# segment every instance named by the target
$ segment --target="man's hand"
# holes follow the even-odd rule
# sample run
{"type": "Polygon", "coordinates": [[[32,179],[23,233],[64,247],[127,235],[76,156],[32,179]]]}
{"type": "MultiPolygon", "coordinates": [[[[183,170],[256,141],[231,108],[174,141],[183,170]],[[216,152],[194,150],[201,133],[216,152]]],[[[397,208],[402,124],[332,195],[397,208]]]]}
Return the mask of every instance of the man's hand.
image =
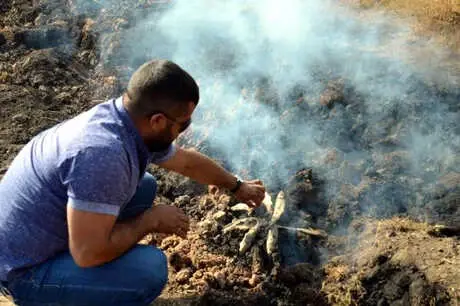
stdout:
{"type": "Polygon", "coordinates": [[[163,205],[156,205],[137,217],[126,221],[116,223],[116,216],[77,210],[68,205],[69,243],[70,251],[77,265],[84,267],[93,267],[110,261],[120,256],[134,245],[148,233],[153,232],[160,232],[170,234],[176,234],[185,237],[189,227],[189,223],[188,219],[184,214],[181,209],[173,206],[163,205]]]}
{"type": "Polygon", "coordinates": [[[265,196],[265,188],[260,180],[254,180],[252,181],[244,181],[238,190],[235,194],[235,197],[240,201],[245,203],[251,207],[258,207],[262,202],[265,196]]]}
{"type": "MultiPolygon", "coordinates": [[[[176,154],[171,158],[165,162],[159,164],[159,166],[169,170],[177,172],[185,176],[189,177],[198,182],[205,185],[212,185],[230,190],[235,187],[235,176],[227,171],[217,163],[208,157],[194,150],[177,148],[176,154]]],[[[264,198],[265,194],[265,188],[260,180],[253,181],[245,181],[243,183],[235,194],[236,198],[252,207],[256,207],[260,205],[264,198]]]]}
{"type": "Polygon", "coordinates": [[[154,206],[148,211],[150,219],[154,227],[154,232],[169,234],[176,234],[184,238],[185,238],[187,233],[189,229],[189,219],[184,213],[181,209],[174,206],[160,204],[154,206]]]}

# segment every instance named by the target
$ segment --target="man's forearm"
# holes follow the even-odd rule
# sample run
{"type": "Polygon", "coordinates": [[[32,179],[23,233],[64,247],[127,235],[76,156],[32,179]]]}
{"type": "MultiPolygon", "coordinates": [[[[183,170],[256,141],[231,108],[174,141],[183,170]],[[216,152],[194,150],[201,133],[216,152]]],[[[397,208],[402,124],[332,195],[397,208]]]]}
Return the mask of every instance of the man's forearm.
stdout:
{"type": "Polygon", "coordinates": [[[182,174],[195,180],[200,183],[208,185],[215,185],[223,188],[232,189],[236,186],[236,177],[227,171],[215,161],[197,151],[191,150],[186,150],[187,158],[187,164],[185,168],[181,172],[182,174]]]}
{"type": "Polygon", "coordinates": [[[150,218],[150,210],[148,210],[143,213],[137,217],[128,220],[123,222],[116,223],[110,236],[109,243],[109,248],[114,255],[114,258],[118,257],[133,246],[139,241],[147,234],[153,231],[155,227],[152,223],[152,218],[150,218]]]}
{"type": "Polygon", "coordinates": [[[123,254],[130,249],[147,234],[154,229],[155,225],[151,223],[150,212],[149,210],[137,217],[124,222],[115,223],[111,233],[105,243],[101,243],[97,246],[86,245],[86,248],[80,248],[78,254],[74,254],[79,265],[86,267],[91,267],[100,265],[109,262],[123,254]]]}

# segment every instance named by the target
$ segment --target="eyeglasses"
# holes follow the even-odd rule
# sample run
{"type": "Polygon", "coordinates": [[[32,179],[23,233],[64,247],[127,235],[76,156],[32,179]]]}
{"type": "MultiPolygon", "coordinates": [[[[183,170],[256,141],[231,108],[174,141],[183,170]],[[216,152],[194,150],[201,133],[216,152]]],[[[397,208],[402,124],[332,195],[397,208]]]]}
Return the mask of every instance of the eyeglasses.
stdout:
{"type": "Polygon", "coordinates": [[[192,123],[192,119],[191,118],[184,122],[180,122],[164,113],[165,112],[160,112],[155,112],[151,115],[157,114],[161,114],[167,118],[169,120],[180,126],[179,132],[181,133],[185,131],[191,124],[192,123]]]}
{"type": "MultiPolygon", "coordinates": [[[[169,120],[180,126],[179,133],[181,133],[185,131],[191,124],[192,123],[192,119],[191,118],[184,122],[179,122],[175,119],[169,116],[165,113],[161,111],[153,111],[150,116],[157,114],[161,114],[163,115],[169,120]]],[[[131,100],[131,96],[129,92],[126,92],[128,98],[131,100]]]]}

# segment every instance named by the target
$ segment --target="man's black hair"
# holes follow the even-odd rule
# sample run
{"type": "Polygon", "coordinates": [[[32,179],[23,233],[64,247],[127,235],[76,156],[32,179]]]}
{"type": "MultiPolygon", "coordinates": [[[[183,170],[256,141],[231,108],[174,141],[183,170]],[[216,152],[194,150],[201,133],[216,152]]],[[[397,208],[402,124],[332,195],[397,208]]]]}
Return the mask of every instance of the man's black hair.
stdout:
{"type": "Polygon", "coordinates": [[[137,116],[148,116],[156,112],[164,112],[173,111],[192,102],[198,105],[199,97],[199,89],[197,84],[193,78],[184,70],[179,65],[167,60],[152,60],[139,67],[132,76],[128,84],[127,93],[129,100],[128,106],[130,111],[137,116]]]}

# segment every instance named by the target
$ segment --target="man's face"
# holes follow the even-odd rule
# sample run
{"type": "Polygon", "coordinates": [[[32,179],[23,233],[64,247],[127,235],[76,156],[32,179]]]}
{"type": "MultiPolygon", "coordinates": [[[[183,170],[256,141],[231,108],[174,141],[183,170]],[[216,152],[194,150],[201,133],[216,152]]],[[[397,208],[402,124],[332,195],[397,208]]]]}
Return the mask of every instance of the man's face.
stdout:
{"type": "Polygon", "coordinates": [[[193,102],[189,102],[187,108],[178,115],[162,113],[154,114],[150,120],[151,133],[145,141],[146,144],[151,152],[158,152],[166,150],[180,134],[186,130],[191,125],[191,117],[196,106],[193,102]]]}

